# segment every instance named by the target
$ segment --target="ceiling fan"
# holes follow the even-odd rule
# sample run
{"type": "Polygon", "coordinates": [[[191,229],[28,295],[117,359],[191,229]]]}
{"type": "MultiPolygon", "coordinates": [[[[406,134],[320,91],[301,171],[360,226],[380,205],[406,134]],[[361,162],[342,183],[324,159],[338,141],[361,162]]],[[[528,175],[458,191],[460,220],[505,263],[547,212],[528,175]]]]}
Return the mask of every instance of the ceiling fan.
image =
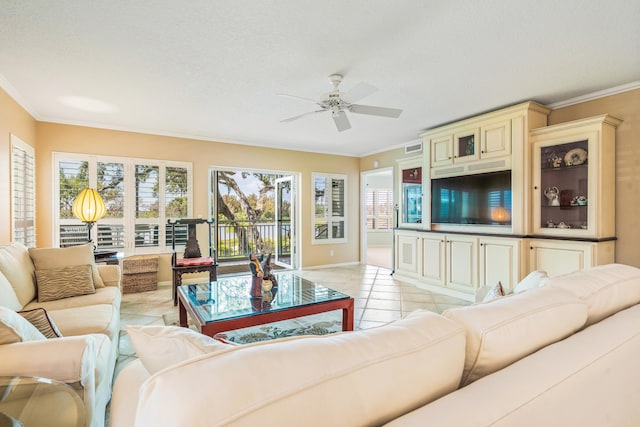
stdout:
{"type": "Polygon", "coordinates": [[[320,109],[297,115],[283,120],[280,122],[290,122],[311,114],[329,111],[339,132],[352,128],[346,113],[347,112],[393,118],[398,118],[403,110],[398,109],[356,104],[356,102],[377,91],[377,88],[365,83],[360,83],[348,92],[344,93],[339,90],[338,87],[344,77],[340,74],[331,74],[328,78],[333,87],[333,91],[323,95],[320,100],[315,100],[298,96],[285,94],[276,94],[312,102],[318,105],[320,109]]]}

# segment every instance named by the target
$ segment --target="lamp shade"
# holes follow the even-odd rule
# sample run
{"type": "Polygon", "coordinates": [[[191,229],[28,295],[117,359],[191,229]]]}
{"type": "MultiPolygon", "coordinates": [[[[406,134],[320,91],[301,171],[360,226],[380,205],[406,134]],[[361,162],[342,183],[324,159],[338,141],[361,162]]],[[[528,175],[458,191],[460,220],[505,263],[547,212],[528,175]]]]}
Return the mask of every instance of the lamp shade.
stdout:
{"type": "Polygon", "coordinates": [[[101,219],[105,215],[106,211],[104,200],[96,190],[91,188],[86,188],[79,193],[76,197],[73,204],[73,213],[77,218],[86,223],[93,223],[101,219]]]}

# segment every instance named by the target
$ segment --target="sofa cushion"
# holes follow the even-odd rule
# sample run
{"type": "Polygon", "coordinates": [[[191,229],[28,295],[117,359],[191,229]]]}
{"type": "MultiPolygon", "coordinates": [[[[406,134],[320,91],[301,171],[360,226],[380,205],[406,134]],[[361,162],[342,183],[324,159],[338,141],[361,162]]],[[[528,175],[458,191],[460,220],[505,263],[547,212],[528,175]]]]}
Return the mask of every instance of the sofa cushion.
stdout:
{"type": "Polygon", "coordinates": [[[22,308],[36,297],[34,266],[27,249],[24,245],[16,242],[0,247],[0,272],[2,272],[13,288],[22,308]]]}
{"type": "Polygon", "coordinates": [[[30,322],[34,326],[47,338],[54,338],[61,337],[62,335],[53,321],[48,314],[45,309],[41,308],[27,310],[18,312],[21,316],[30,322]]]}
{"type": "Polygon", "coordinates": [[[547,281],[549,279],[547,273],[544,271],[532,271],[514,287],[513,292],[518,293],[528,290],[537,288],[543,286],[547,281]]]}
{"type": "Polygon", "coordinates": [[[456,389],[461,375],[464,362],[464,331],[454,323],[434,313],[422,311],[410,315],[406,318],[377,328],[315,337],[296,337],[232,347],[226,350],[198,357],[163,370],[150,377],[140,389],[135,425],[171,425],[175,426],[220,425],[257,425],[273,423],[283,426],[380,425],[456,389]],[[175,410],[175,396],[180,396],[180,411],[175,410]]]}
{"type": "Polygon", "coordinates": [[[92,269],[90,265],[82,265],[80,266],[70,266],[46,269],[36,269],[35,273],[36,275],[38,301],[43,302],[64,299],[77,296],[95,293],[95,289],[92,276],[92,269]]]}
{"type": "Polygon", "coordinates": [[[117,331],[112,330],[114,324],[119,327],[119,322],[115,318],[118,314],[113,306],[105,304],[91,306],[70,308],[58,310],[48,310],[49,314],[56,324],[61,332],[64,336],[75,336],[96,333],[106,334],[114,343],[117,336],[117,331]]]}
{"type": "Polygon", "coordinates": [[[15,291],[7,279],[1,271],[0,273],[0,306],[6,307],[15,311],[19,311],[23,306],[19,301],[15,291]]]}
{"type": "Polygon", "coordinates": [[[499,281],[496,285],[488,289],[487,293],[483,296],[482,302],[488,302],[506,295],[506,294],[503,287],[501,282],[499,281]]]}
{"type": "Polygon", "coordinates": [[[4,307],[0,307],[0,345],[31,341],[46,340],[46,337],[34,326],[27,320],[11,309],[4,307]]]}
{"type": "Polygon", "coordinates": [[[119,288],[115,287],[107,287],[95,289],[95,293],[57,300],[44,302],[33,301],[25,306],[23,310],[38,308],[44,308],[48,310],[57,310],[69,308],[89,306],[101,304],[110,304],[116,307],[120,307],[122,295],[119,288]]]}
{"type": "Polygon", "coordinates": [[[229,344],[225,344],[217,340],[187,328],[175,326],[161,326],[157,325],[145,326],[130,326],[126,327],[136,354],[141,360],[148,372],[152,374],[170,366],[197,356],[223,350],[229,348],[229,344]]]}
{"type": "Polygon", "coordinates": [[[93,277],[94,287],[99,288],[104,287],[104,283],[98,271],[95,261],[92,244],[88,244],[64,248],[30,248],[29,252],[36,270],[47,270],[57,268],[74,266],[91,265],[93,277]]]}
{"type": "Polygon", "coordinates": [[[568,336],[582,327],[585,323],[587,316],[587,306],[569,292],[555,288],[543,287],[507,296],[493,301],[460,308],[450,309],[444,312],[444,316],[455,321],[465,328],[467,340],[465,366],[461,384],[463,386],[500,369],[545,346],[568,336]]]}
{"type": "Polygon", "coordinates": [[[570,291],[588,305],[588,317],[586,325],[591,325],[627,307],[640,303],[640,269],[631,266],[619,264],[607,264],[561,276],[557,276],[549,280],[548,285],[553,287],[570,291]]]}

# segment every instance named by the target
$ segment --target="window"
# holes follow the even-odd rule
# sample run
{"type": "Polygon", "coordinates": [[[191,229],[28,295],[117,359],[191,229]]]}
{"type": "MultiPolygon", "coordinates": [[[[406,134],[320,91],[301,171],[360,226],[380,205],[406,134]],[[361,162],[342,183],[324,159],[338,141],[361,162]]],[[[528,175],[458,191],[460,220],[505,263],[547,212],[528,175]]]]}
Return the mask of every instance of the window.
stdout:
{"type": "Polygon", "coordinates": [[[346,242],[346,175],[340,175],[313,173],[312,177],[314,198],[313,203],[313,230],[312,243],[342,243],[346,242]]]}
{"type": "Polygon", "coordinates": [[[393,195],[391,189],[372,189],[366,191],[366,225],[368,231],[381,230],[392,230],[393,206],[393,195]]]}
{"type": "MultiPolygon", "coordinates": [[[[96,188],[105,201],[106,214],[92,230],[92,239],[100,249],[120,249],[129,253],[167,251],[172,245],[172,228],[166,224],[168,219],[189,218],[192,211],[191,188],[192,175],[190,163],[57,153],[54,153],[55,195],[58,208],[55,242],[63,247],[87,242],[87,226],[73,216],[72,207],[76,195],[85,187],[96,188]]],[[[186,230],[176,226],[177,244],[183,245],[186,240],[186,230]]]]}
{"type": "Polygon", "coordinates": [[[27,247],[35,247],[36,243],[35,222],[35,160],[33,147],[25,143],[14,135],[11,135],[11,181],[12,203],[11,211],[12,213],[12,240],[23,244],[27,247]]]}

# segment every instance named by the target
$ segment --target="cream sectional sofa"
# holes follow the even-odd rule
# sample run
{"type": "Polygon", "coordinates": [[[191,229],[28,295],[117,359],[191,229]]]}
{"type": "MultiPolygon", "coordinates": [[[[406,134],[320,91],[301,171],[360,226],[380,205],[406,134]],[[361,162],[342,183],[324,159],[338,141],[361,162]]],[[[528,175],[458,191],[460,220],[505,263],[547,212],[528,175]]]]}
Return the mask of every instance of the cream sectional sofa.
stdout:
{"type": "MultiPolygon", "coordinates": [[[[7,318],[8,309],[18,312],[43,308],[63,337],[58,338],[29,340],[17,335],[16,342],[0,345],[0,376],[37,376],[61,381],[71,385],[83,400],[87,416],[86,426],[99,427],[104,425],[106,406],[110,399],[114,368],[118,354],[121,294],[120,289],[120,268],[116,265],[95,265],[91,245],[60,249],[28,249],[18,243],[0,246],[0,304],[7,318]],[[74,276],[77,267],[86,273],[77,285],[83,289],[83,295],[66,296],[58,291],[70,282],[77,282],[79,278],[74,276]],[[52,278],[51,293],[46,299],[41,293],[46,289],[42,286],[40,290],[36,284],[52,278]],[[39,296],[49,301],[43,302],[38,300],[39,296]]],[[[55,425],[55,412],[48,412],[44,407],[41,414],[51,419],[50,425],[55,425]]],[[[73,287],[66,294],[74,293],[73,287]]]]}
{"type": "Polygon", "coordinates": [[[636,426],[640,424],[640,269],[615,263],[547,280],[543,286],[475,305],[449,310],[440,315],[419,310],[399,321],[376,328],[321,337],[297,337],[241,346],[205,345],[195,332],[132,329],[132,341],[140,359],[126,366],[116,379],[111,406],[111,427],[254,425],[307,426],[636,426]],[[164,367],[157,362],[174,348],[188,348],[182,361],[168,358],[164,367]]]}

